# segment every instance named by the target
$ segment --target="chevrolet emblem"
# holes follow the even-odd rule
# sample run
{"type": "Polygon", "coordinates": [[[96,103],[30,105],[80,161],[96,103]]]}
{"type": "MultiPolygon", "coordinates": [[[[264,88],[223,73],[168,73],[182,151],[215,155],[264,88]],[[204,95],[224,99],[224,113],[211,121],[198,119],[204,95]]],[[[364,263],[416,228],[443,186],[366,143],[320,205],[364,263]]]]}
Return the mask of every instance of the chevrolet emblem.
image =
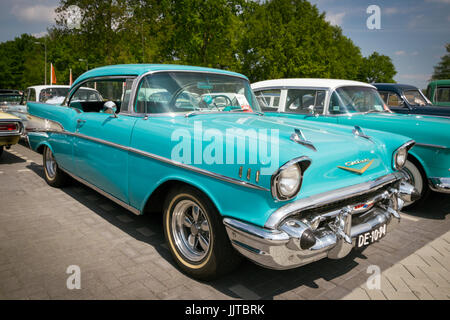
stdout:
{"type": "Polygon", "coordinates": [[[374,160],[364,159],[365,160],[361,160],[353,161],[345,163],[345,166],[339,166],[337,167],[351,172],[353,172],[359,174],[363,174],[372,164],[374,160]],[[358,164],[365,163],[368,162],[365,166],[359,169],[351,168],[350,166],[356,165],[358,164]]]}

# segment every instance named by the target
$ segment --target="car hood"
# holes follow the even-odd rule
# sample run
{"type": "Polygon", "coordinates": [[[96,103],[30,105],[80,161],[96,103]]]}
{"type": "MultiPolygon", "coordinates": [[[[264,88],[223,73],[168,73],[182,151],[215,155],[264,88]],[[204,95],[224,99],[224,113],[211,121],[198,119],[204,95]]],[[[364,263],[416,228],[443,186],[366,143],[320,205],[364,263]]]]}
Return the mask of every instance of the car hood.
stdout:
{"type": "Polygon", "coordinates": [[[394,150],[410,139],[392,134],[391,144],[376,138],[368,139],[357,136],[352,133],[352,128],[329,124],[316,124],[309,121],[242,113],[240,114],[213,114],[197,115],[189,117],[155,118],[159,121],[148,121],[148,125],[159,132],[161,137],[171,137],[171,141],[163,142],[156,152],[168,157],[180,141],[172,134],[178,130],[184,132],[183,136],[189,136],[192,140],[192,154],[199,153],[198,145],[202,135],[195,134],[195,130],[201,130],[210,140],[203,138],[201,145],[201,152],[210,154],[212,145],[222,147],[223,159],[227,159],[229,150],[234,150],[234,160],[227,163],[212,163],[198,162],[193,165],[215,173],[238,179],[270,189],[271,176],[284,164],[293,159],[304,156],[310,158],[312,162],[304,174],[302,191],[299,197],[303,197],[375,179],[392,172],[392,154],[394,150]],[[315,147],[316,151],[289,139],[298,128],[307,140],[315,147]],[[360,174],[340,168],[347,166],[354,169],[360,169],[370,162],[370,166],[365,172],[360,174]],[[238,137],[245,137],[246,144],[236,142],[229,147],[228,142],[238,137]],[[244,153],[246,157],[245,164],[237,159],[237,155],[244,153]],[[255,181],[256,171],[261,173],[259,182],[255,181]],[[356,161],[366,161],[358,164],[348,164],[356,161]],[[258,155],[257,160],[251,158],[254,154],[258,155]],[[247,180],[247,173],[250,168],[250,178],[247,180]],[[242,173],[239,177],[239,169],[242,165],[242,173]],[[161,131],[168,131],[164,135],[161,131]],[[171,144],[171,148],[166,147],[171,144]]]}
{"type": "Polygon", "coordinates": [[[368,128],[390,132],[403,135],[411,138],[415,140],[417,144],[424,144],[441,145],[446,147],[450,147],[450,137],[449,133],[450,127],[450,119],[442,117],[438,117],[419,115],[388,113],[371,113],[369,114],[357,114],[339,117],[339,123],[353,125],[358,125],[364,128],[368,128]]]}

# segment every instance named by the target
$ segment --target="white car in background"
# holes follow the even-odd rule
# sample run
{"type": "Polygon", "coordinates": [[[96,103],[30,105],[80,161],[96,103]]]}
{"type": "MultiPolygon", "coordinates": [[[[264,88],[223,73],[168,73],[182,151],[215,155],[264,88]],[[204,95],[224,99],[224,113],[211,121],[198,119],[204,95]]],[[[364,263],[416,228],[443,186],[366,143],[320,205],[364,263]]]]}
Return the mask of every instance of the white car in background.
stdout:
{"type": "MultiPolygon", "coordinates": [[[[4,108],[3,111],[16,116],[20,118],[25,128],[22,134],[26,134],[27,129],[30,127],[28,120],[27,102],[38,102],[57,105],[62,104],[69,92],[70,86],[66,85],[39,85],[28,87],[25,91],[24,96],[20,104],[15,105],[11,104],[4,108]]],[[[103,99],[99,92],[96,89],[84,87],[78,91],[77,95],[82,95],[81,99],[85,101],[87,100],[92,101],[103,101],[103,99]]]]}

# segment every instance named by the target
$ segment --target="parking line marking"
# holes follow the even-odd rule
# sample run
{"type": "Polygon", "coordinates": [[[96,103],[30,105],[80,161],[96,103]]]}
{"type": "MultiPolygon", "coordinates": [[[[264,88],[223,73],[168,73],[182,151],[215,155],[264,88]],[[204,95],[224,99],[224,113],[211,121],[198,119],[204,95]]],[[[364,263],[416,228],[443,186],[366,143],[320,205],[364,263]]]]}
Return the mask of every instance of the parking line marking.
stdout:
{"type": "Polygon", "coordinates": [[[17,172],[31,172],[31,170],[29,169],[21,169],[17,170],[17,172]]]}
{"type": "Polygon", "coordinates": [[[420,221],[420,219],[415,218],[408,215],[403,214],[399,215],[402,217],[400,218],[403,218],[407,220],[410,220],[416,222],[420,221]]]}

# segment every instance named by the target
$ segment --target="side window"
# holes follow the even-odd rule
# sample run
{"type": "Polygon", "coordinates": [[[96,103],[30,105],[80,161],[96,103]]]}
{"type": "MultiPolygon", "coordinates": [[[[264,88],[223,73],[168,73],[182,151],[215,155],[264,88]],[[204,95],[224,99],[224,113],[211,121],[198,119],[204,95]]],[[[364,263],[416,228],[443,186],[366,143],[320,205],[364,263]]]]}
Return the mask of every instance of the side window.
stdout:
{"type": "Polygon", "coordinates": [[[387,102],[388,106],[393,107],[401,107],[402,105],[402,99],[395,93],[389,93],[388,101],[387,102]]]}
{"type": "Polygon", "coordinates": [[[36,92],[34,88],[30,88],[28,91],[28,96],[27,101],[34,102],[36,101],[36,92]]]}
{"type": "Polygon", "coordinates": [[[439,102],[450,102],[450,87],[438,87],[436,91],[436,101],[439,102]]]}
{"type": "Polygon", "coordinates": [[[83,112],[95,112],[104,113],[104,103],[111,100],[116,106],[116,113],[119,113],[122,108],[127,109],[127,105],[129,98],[131,87],[132,79],[106,79],[102,80],[89,81],[85,83],[74,92],[70,99],[69,106],[73,108],[76,108],[83,112]]]}
{"type": "Polygon", "coordinates": [[[261,107],[262,111],[269,112],[277,112],[280,105],[280,100],[281,90],[279,89],[273,89],[271,90],[263,90],[255,92],[256,97],[261,107]]]}
{"type": "Polygon", "coordinates": [[[383,100],[387,105],[388,102],[388,98],[389,92],[381,91],[379,91],[379,93],[383,100]]]}
{"type": "MultiPolygon", "coordinates": [[[[163,87],[159,86],[156,81],[152,81],[152,79],[146,76],[141,83],[137,93],[136,101],[135,106],[135,112],[140,113],[163,113],[170,112],[169,103],[172,97],[172,95],[168,90],[163,87]]],[[[185,102],[185,95],[181,94],[176,102],[176,106],[180,107],[183,103],[188,101],[188,98],[185,102]]]]}
{"type": "Polygon", "coordinates": [[[312,105],[317,113],[322,113],[324,107],[325,95],[325,90],[297,89],[289,89],[287,94],[286,111],[287,112],[303,114],[308,114],[312,112],[310,108],[312,105]]]}

